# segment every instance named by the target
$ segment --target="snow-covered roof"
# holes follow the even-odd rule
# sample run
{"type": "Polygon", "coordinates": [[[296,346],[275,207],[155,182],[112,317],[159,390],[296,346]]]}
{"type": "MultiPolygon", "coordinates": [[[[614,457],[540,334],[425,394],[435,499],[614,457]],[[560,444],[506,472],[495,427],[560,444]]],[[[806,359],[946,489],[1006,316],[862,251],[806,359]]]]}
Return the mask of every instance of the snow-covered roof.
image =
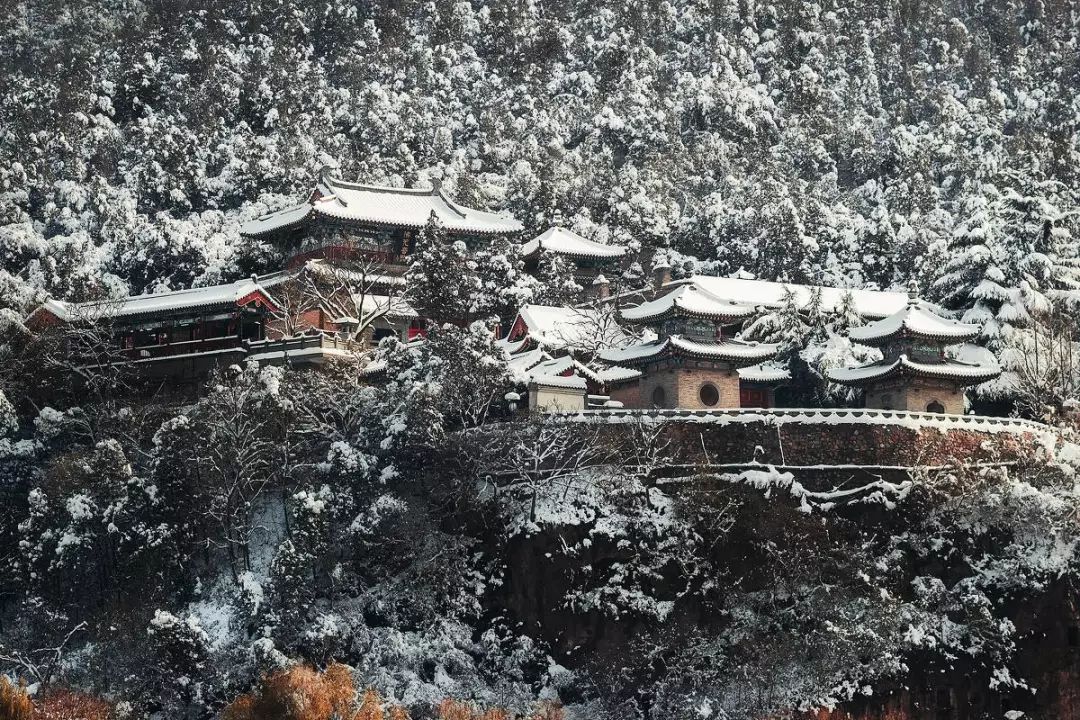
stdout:
{"type": "Polygon", "coordinates": [[[605,383],[612,383],[625,382],[637,379],[641,377],[642,373],[638,370],[614,365],[597,372],[596,375],[600,382],[605,383]]]}
{"type": "Polygon", "coordinates": [[[761,383],[780,382],[791,379],[789,367],[769,361],[754,365],[737,369],[740,380],[761,383]]]}
{"type": "Polygon", "coordinates": [[[456,203],[443,193],[438,185],[428,189],[407,189],[351,183],[332,177],[324,171],[316,191],[312,193],[309,202],[266,215],[241,227],[242,235],[256,236],[272,232],[302,222],[312,213],[337,219],[392,226],[422,228],[427,224],[433,214],[448,231],[470,233],[513,234],[523,230],[522,224],[508,214],[490,212],[469,208],[456,203]]]}
{"type": "Polygon", "coordinates": [[[541,250],[570,257],[608,259],[621,257],[627,253],[627,246],[605,244],[590,240],[562,227],[555,226],[550,228],[540,235],[524,244],[521,249],[522,255],[528,257],[535,255],[541,250]]]}
{"type": "Polygon", "coordinates": [[[979,326],[941,317],[923,303],[912,298],[903,309],[881,320],[850,330],[849,335],[851,340],[865,345],[876,346],[898,337],[907,337],[956,343],[973,339],[979,334],[979,326]]]}
{"type": "Polygon", "coordinates": [[[868,365],[850,368],[832,368],[827,370],[828,378],[835,382],[848,385],[863,385],[897,375],[908,374],[919,377],[953,380],[964,385],[975,385],[992,379],[1000,375],[1000,368],[995,364],[976,364],[952,360],[936,363],[924,363],[911,360],[905,355],[901,355],[892,361],[884,361],[868,365]]]}
{"type": "Polygon", "coordinates": [[[95,321],[106,318],[116,318],[245,305],[252,302],[258,305],[264,304],[273,310],[276,304],[268,292],[256,280],[248,279],[232,283],[184,290],[126,297],[114,300],[73,303],[50,300],[34,311],[47,310],[63,321],[69,321],[74,319],[95,321]]]}
{"type": "Polygon", "coordinates": [[[756,311],[755,305],[738,302],[729,298],[720,298],[696,283],[688,283],[678,287],[656,299],[622,311],[621,316],[626,320],[632,322],[654,322],[673,315],[681,315],[726,321],[732,321],[751,317],[756,311]]]}
{"type": "Polygon", "coordinates": [[[526,377],[525,373],[532,368],[546,359],[551,359],[542,349],[538,348],[510,356],[507,362],[507,366],[512,376],[521,378],[523,383],[526,377]]]}
{"type": "Polygon", "coordinates": [[[579,390],[583,391],[587,389],[587,383],[585,379],[578,376],[536,375],[531,379],[529,384],[537,386],[579,390]]]}
{"type": "Polygon", "coordinates": [[[630,364],[643,363],[666,354],[677,354],[697,358],[751,364],[772,358],[778,350],[777,344],[749,342],[733,339],[728,339],[718,342],[702,342],[686,338],[679,335],[672,335],[666,339],[633,345],[628,347],[601,351],[600,359],[615,364],[625,363],[630,364]]]}
{"type": "MultiPolygon", "coordinates": [[[[530,304],[519,308],[518,317],[525,325],[527,332],[525,337],[512,341],[507,338],[499,341],[498,345],[511,354],[519,352],[531,340],[544,347],[552,349],[578,348],[597,345],[616,346],[628,343],[630,339],[619,326],[603,317],[601,309],[535,305],[530,304]]],[[[516,319],[511,329],[517,325],[516,319]]]]}
{"type": "Polygon", "coordinates": [[[884,318],[904,308],[909,300],[906,292],[864,290],[794,284],[748,279],[696,275],[669,283],[664,287],[671,288],[691,284],[721,300],[752,306],[778,307],[782,305],[786,287],[790,288],[802,308],[809,303],[813,290],[820,289],[822,306],[827,312],[841,307],[845,293],[851,293],[856,312],[865,318],[884,318]]]}
{"type": "Polygon", "coordinates": [[[354,301],[358,306],[357,308],[363,316],[382,315],[393,318],[413,318],[418,317],[417,311],[405,300],[399,296],[391,296],[380,294],[367,293],[362,296],[357,295],[354,301]]]}
{"type": "Polygon", "coordinates": [[[312,211],[312,206],[308,202],[299,205],[293,206],[266,214],[244,224],[240,231],[242,235],[258,236],[301,224],[309,217],[312,211]]]}
{"type": "MultiPolygon", "coordinates": [[[[347,265],[337,264],[321,259],[312,259],[304,263],[302,269],[311,273],[361,284],[363,286],[385,286],[404,287],[406,283],[404,275],[381,272],[376,269],[352,269],[347,265]]],[[[287,274],[291,271],[283,271],[287,274]]]]}

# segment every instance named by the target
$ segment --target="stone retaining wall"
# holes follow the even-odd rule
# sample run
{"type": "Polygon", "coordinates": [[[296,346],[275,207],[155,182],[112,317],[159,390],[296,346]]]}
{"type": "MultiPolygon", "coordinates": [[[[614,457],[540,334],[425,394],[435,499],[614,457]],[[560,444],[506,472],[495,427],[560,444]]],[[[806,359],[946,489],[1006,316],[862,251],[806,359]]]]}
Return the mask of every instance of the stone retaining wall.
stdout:
{"type": "Polygon", "coordinates": [[[598,423],[601,434],[612,442],[623,442],[634,434],[628,431],[631,424],[662,425],[659,431],[665,442],[671,442],[669,453],[685,464],[738,465],[756,462],[787,467],[843,466],[891,467],[937,466],[986,462],[1014,462],[1052,451],[1059,438],[1050,427],[1026,420],[910,412],[854,409],[850,410],[747,410],[693,411],[678,410],[662,411],[599,410],[556,416],[562,422],[598,423]]]}

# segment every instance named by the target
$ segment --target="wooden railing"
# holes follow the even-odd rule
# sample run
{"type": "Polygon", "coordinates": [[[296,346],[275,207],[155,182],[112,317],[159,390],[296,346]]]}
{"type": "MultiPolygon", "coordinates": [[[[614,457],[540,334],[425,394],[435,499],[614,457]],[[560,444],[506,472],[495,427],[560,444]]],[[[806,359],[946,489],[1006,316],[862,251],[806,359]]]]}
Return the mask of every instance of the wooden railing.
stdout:
{"type": "Polygon", "coordinates": [[[122,349],[124,357],[131,361],[150,361],[163,358],[197,354],[232,349],[242,352],[246,352],[245,341],[235,336],[217,337],[139,346],[122,349]]]}

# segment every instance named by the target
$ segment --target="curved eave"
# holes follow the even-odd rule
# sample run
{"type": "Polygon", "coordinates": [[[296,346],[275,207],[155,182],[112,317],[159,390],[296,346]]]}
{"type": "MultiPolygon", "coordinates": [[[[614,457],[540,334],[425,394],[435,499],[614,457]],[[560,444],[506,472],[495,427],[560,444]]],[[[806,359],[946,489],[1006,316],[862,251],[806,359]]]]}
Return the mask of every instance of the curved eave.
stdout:
{"type": "Polygon", "coordinates": [[[674,317],[685,317],[689,318],[711,320],[727,324],[731,324],[745,320],[754,314],[754,308],[745,309],[738,313],[709,312],[695,311],[687,308],[676,300],[665,310],[647,315],[636,316],[628,315],[626,310],[619,313],[622,319],[632,323],[649,324],[662,321],[674,317]]]}
{"type": "Polygon", "coordinates": [[[647,349],[643,345],[641,354],[631,356],[601,355],[601,359],[614,364],[642,366],[669,357],[675,356],[697,360],[728,363],[740,367],[753,365],[772,358],[776,353],[776,346],[768,344],[752,345],[729,341],[716,344],[707,344],[681,340],[676,335],[665,340],[656,343],[647,349]]]}
{"type": "Polygon", "coordinates": [[[878,336],[861,337],[853,330],[849,335],[850,341],[869,347],[881,347],[898,340],[913,340],[940,343],[946,345],[958,344],[971,341],[978,336],[978,330],[961,334],[947,335],[918,332],[905,327],[900,331],[878,336]]]}
{"type": "Polygon", "coordinates": [[[623,257],[627,254],[625,250],[610,254],[604,253],[573,252],[559,249],[555,249],[544,247],[539,247],[522,253],[522,259],[531,259],[537,257],[543,252],[577,260],[615,260],[623,257]]]}
{"type": "MultiPolygon", "coordinates": [[[[427,226],[426,218],[423,222],[407,221],[391,221],[363,216],[357,216],[333,212],[326,208],[316,205],[313,209],[314,214],[340,222],[351,222],[390,228],[404,227],[416,230],[420,230],[427,226]]],[[[485,235],[512,235],[522,231],[520,227],[499,228],[488,226],[471,226],[463,227],[443,223],[443,230],[451,234],[455,233],[485,235]]]]}
{"type": "Polygon", "coordinates": [[[857,368],[830,369],[827,373],[831,381],[848,386],[862,387],[895,377],[909,377],[925,379],[945,380],[961,386],[977,385],[1000,376],[1000,369],[995,367],[964,365],[953,363],[942,363],[939,368],[936,364],[916,363],[902,356],[891,364],[881,364],[877,372],[870,371],[876,366],[865,366],[857,368]],[[863,371],[857,375],[847,374],[852,371],[863,371]]]}
{"type": "Polygon", "coordinates": [[[239,233],[241,237],[256,239],[272,236],[283,231],[291,230],[307,223],[311,218],[313,214],[313,207],[307,213],[295,220],[263,230],[255,231],[245,231],[242,227],[239,233]]]}

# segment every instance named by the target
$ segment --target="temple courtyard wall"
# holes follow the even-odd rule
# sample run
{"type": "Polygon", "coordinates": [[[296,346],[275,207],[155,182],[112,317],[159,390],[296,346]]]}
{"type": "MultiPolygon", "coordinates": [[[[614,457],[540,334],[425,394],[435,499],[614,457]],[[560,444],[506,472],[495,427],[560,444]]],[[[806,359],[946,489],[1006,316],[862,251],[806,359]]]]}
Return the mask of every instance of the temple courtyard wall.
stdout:
{"type": "Polygon", "coordinates": [[[1049,426],[1021,419],[861,409],[747,409],[710,411],[676,410],[596,410],[553,416],[552,422],[596,424],[601,441],[617,444],[636,442],[642,425],[654,428],[668,458],[683,466],[727,466],[772,465],[779,468],[812,470],[854,467],[904,470],[916,467],[934,467],[988,463],[1011,463],[1051,453],[1060,438],[1049,426]]]}

